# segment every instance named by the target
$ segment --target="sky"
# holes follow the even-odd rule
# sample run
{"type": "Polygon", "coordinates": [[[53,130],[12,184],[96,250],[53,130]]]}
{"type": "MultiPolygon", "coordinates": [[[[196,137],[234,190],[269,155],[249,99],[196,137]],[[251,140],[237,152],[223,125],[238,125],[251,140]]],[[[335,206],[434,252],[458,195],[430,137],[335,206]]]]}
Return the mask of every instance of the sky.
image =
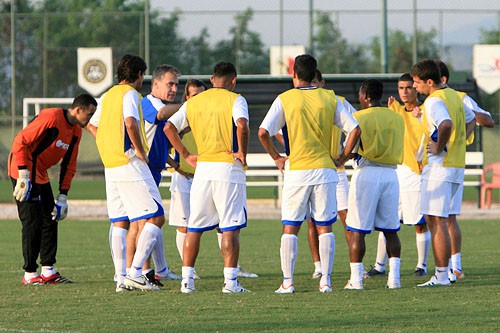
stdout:
{"type": "MultiPolygon", "coordinates": [[[[357,44],[369,42],[371,38],[381,33],[381,0],[251,0],[150,0],[151,9],[160,11],[164,15],[177,8],[183,11],[179,30],[184,37],[197,36],[203,27],[207,27],[213,42],[225,39],[230,27],[234,25],[234,17],[238,12],[250,7],[254,10],[254,17],[250,24],[250,29],[259,33],[264,44],[268,46],[280,44],[280,21],[279,10],[282,3],[284,13],[283,26],[283,45],[309,45],[309,8],[311,1],[315,10],[339,12],[332,17],[338,18],[338,23],[343,35],[349,42],[357,44]]],[[[499,25],[500,0],[417,0],[417,9],[420,10],[417,15],[418,28],[427,31],[433,27],[439,29],[443,25],[443,34],[438,39],[439,44],[442,38],[443,45],[457,44],[470,45],[478,43],[480,28],[490,29],[499,25]]],[[[399,29],[411,34],[413,27],[412,0],[387,0],[389,29],[399,29]]]]}

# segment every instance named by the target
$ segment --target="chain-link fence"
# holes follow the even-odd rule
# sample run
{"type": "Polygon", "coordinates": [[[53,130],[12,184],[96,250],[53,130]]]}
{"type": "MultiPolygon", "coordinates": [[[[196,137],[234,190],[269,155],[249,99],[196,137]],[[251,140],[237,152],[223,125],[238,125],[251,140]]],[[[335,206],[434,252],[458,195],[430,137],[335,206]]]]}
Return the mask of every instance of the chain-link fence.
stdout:
{"type": "MultiPolygon", "coordinates": [[[[325,74],[364,69],[373,73],[382,72],[384,57],[381,52],[383,29],[383,1],[339,0],[249,2],[245,1],[122,1],[120,9],[105,6],[99,1],[52,0],[48,1],[19,1],[11,12],[9,1],[0,1],[0,84],[4,98],[0,102],[0,176],[5,179],[5,163],[14,136],[22,126],[22,99],[28,97],[72,97],[84,90],[77,85],[77,47],[112,47],[114,64],[124,53],[139,54],[147,60],[151,69],[162,63],[172,63],[179,67],[184,75],[210,74],[210,69],[216,61],[224,59],[236,63],[243,74],[267,74],[270,68],[269,49],[272,45],[301,45],[321,59],[320,66],[325,74]],[[353,53],[344,53],[349,48],[353,53]]],[[[470,72],[472,65],[472,45],[493,36],[493,43],[500,43],[500,4],[496,1],[419,1],[391,1],[387,2],[387,26],[389,33],[388,63],[392,65],[404,62],[410,64],[422,54],[430,54],[443,59],[455,70],[470,72]],[[390,41],[400,37],[401,45],[390,41]],[[397,51],[402,58],[394,58],[397,51]]],[[[483,147],[486,163],[500,160],[499,133],[498,128],[483,130],[483,147]]],[[[93,140],[85,133],[80,150],[80,166],[84,167],[99,163],[93,140]]],[[[496,96],[482,99],[483,106],[499,121],[500,97],[498,92],[496,96]]],[[[251,140],[257,140],[254,132],[251,140]]]]}

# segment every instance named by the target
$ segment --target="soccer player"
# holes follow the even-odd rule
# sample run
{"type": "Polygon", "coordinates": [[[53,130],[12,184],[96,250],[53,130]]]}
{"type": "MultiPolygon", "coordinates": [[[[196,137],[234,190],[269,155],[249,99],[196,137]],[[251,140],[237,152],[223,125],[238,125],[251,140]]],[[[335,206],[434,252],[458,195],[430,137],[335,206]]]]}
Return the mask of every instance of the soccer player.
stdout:
{"type": "MultiPolygon", "coordinates": [[[[422,136],[423,132],[421,122],[419,118],[414,117],[412,113],[414,109],[419,107],[419,103],[417,99],[417,92],[413,85],[413,80],[409,73],[405,73],[398,79],[398,94],[403,106],[392,96],[389,99],[388,104],[389,108],[395,111],[403,117],[405,129],[404,142],[404,154],[403,163],[397,166],[397,173],[399,184],[400,195],[399,216],[401,221],[406,225],[411,225],[415,227],[416,235],[416,245],[418,258],[416,268],[414,272],[414,276],[425,276],[427,273],[427,267],[428,255],[430,247],[430,232],[429,232],[423,216],[420,212],[420,168],[417,159],[417,154],[422,136]]],[[[387,259],[386,242],[383,232],[379,233],[376,262],[372,269],[366,273],[369,276],[383,275],[386,271],[385,266],[387,259]]]]}
{"type": "Polygon", "coordinates": [[[400,228],[398,214],[399,188],[396,172],[396,165],[401,163],[403,158],[403,146],[404,128],[403,117],[380,105],[383,92],[383,85],[380,81],[371,79],[362,83],[359,92],[359,101],[363,109],[353,114],[362,130],[357,157],[355,163],[356,171],[352,177],[348,203],[347,229],[351,231],[349,249],[351,275],[344,289],[363,289],[363,265],[362,261],[365,253],[365,235],[371,233],[373,229],[383,232],[387,241],[387,250],[389,257],[389,271],[387,287],[392,289],[400,288],[400,254],[401,246],[397,232],[400,228]]]}
{"type": "Polygon", "coordinates": [[[8,173],[12,182],[19,216],[22,226],[22,247],[25,272],[22,281],[24,285],[71,283],[72,281],[61,276],[53,267],[56,262],[56,258],[58,238],[58,222],[66,218],[68,210],[67,197],[73,178],[76,172],[78,149],[82,134],[82,127],[86,126],[95,111],[97,103],[93,97],[87,94],[83,94],[76,97],[68,109],[56,108],[43,109],[28,125],[15,136],[8,160],[8,173]],[[47,170],[60,162],[59,192],[55,202],[47,170]],[[40,276],[37,271],[38,266],[37,261],[39,256],[42,268],[40,276]]]}
{"type": "MultiPolygon", "coordinates": [[[[344,226],[346,240],[349,245],[350,231],[346,231],[346,221],[348,204],[349,184],[345,168],[343,165],[337,168],[338,180],[336,191],[337,205],[338,214],[344,226]]],[[[319,253],[319,247],[318,232],[313,221],[308,221],[308,241],[313,259],[315,269],[312,275],[313,279],[321,278],[321,265],[319,253]]],[[[338,152],[341,147],[341,140],[342,132],[336,127],[333,128],[332,143],[332,152],[331,156],[337,156],[338,152]]],[[[356,110],[347,100],[345,97],[338,95],[335,96],[339,98],[343,105],[345,110],[352,115],[356,110]]],[[[317,69],[315,78],[312,83],[312,84],[318,87],[323,88],[325,84],[321,71],[317,69]]]]}
{"type": "MultiPolygon", "coordinates": [[[[176,239],[176,243],[179,254],[182,261],[183,255],[183,247],[187,231],[187,224],[190,213],[189,199],[195,168],[192,167],[175,151],[175,160],[179,162],[179,167],[173,174],[171,188],[171,196],[169,220],[169,225],[177,226],[176,239]]],[[[195,79],[190,79],[186,83],[182,102],[186,101],[207,89],[206,85],[203,81],[195,79]]],[[[190,130],[183,134],[182,139],[183,143],[189,151],[195,154],[197,153],[196,144],[190,130]]],[[[257,274],[244,270],[238,263],[238,277],[258,278],[257,274]]],[[[216,228],[219,248],[221,249],[222,245],[222,233],[219,228],[216,228]]],[[[201,279],[195,270],[194,279],[201,279]]]]}
{"type": "MultiPolygon", "coordinates": [[[[447,220],[449,233],[450,233],[451,245],[451,257],[449,263],[449,278],[451,282],[455,282],[457,278],[463,278],[464,274],[462,270],[461,259],[461,252],[462,236],[460,228],[457,221],[456,214],[450,214],[447,220]]],[[[480,108],[476,102],[464,92],[457,91],[462,100],[464,106],[468,107],[473,111],[476,118],[476,124],[486,127],[494,127],[495,123],[490,113],[480,108]]],[[[441,75],[441,82],[445,88],[446,87],[450,76],[449,69],[443,61],[436,61],[439,67],[441,75]]],[[[467,137],[467,144],[472,144],[474,138],[473,131],[471,135],[467,137]]],[[[459,192],[463,194],[463,182],[460,186],[459,192]]]]}
{"type": "Polygon", "coordinates": [[[249,133],[248,120],[248,106],[245,98],[233,92],[236,84],[237,72],[233,64],[226,62],[220,62],[215,67],[211,81],[213,88],[203,92],[188,100],[175,115],[169,119],[165,131],[171,143],[188,164],[196,168],[190,195],[190,213],[186,238],[184,242],[181,293],[190,293],[195,291],[194,280],[194,266],[199,250],[200,240],[204,231],[219,227],[223,233],[221,251],[224,263],[224,282],[223,293],[249,292],[237,281],[239,250],[239,239],[240,229],[246,227],[246,176],[244,170],[248,148],[249,133]],[[198,151],[198,155],[194,155],[184,146],[178,133],[190,126],[198,151]]]}
{"type": "MultiPolygon", "coordinates": [[[[177,92],[178,83],[180,72],[177,68],[171,65],[164,64],[155,68],[152,77],[152,92],[140,101],[144,117],[147,141],[150,148],[148,155],[149,160],[148,165],[157,186],[159,186],[161,179],[161,173],[165,168],[166,162],[175,169],[179,169],[179,164],[171,158],[168,152],[169,148],[169,141],[164,133],[164,129],[167,119],[181,106],[169,104],[167,107],[166,103],[173,103],[177,92]]],[[[152,256],[155,264],[156,272],[150,268],[149,262],[146,262],[143,272],[149,282],[160,287],[164,285],[159,280],[180,280],[181,278],[169,269],[165,259],[163,233],[158,233],[158,239],[152,252],[152,256]]],[[[133,232],[137,234],[137,228],[138,224],[134,223],[130,227],[129,233],[133,232]]],[[[135,248],[129,249],[129,252],[133,255],[135,248]]]]}
{"type": "Polygon", "coordinates": [[[157,286],[151,285],[142,273],[142,268],[155,246],[165,220],[163,207],[159,191],[148,167],[148,146],[144,126],[143,115],[140,102],[141,97],[139,93],[147,66],[143,59],[134,55],[127,54],[120,59],[117,68],[117,75],[119,83],[107,91],[102,98],[102,111],[97,129],[96,142],[105,169],[106,191],[109,217],[114,229],[123,230],[120,236],[121,241],[116,243],[116,247],[121,247],[119,252],[123,253],[125,235],[130,223],[138,223],[139,231],[135,253],[128,274],[125,270],[125,261],[123,257],[117,258],[113,255],[117,280],[117,292],[128,288],[146,290],[160,290],[157,286]]]}
{"type": "Polygon", "coordinates": [[[313,86],[312,82],[316,75],[317,63],[313,56],[305,54],[295,57],[293,80],[294,88],[279,95],[272,104],[259,129],[259,138],[263,146],[275,162],[280,171],[285,173],[282,202],[282,217],[283,231],[280,252],[283,282],[275,293],[291,293],[295,291],[293,278],[294,266],[297,255],[298,231],[308,211],[319,233],[319,249],[322,274],[319,285],[319,292],[332,292],[330,279],[334,260],[335,240],[331,225],[337,220],[336,187],[338,179],[336,167],[345,163],[360,135],[360,129],[352,116],[345,111],[342,104],[333,91],[313,86]],[[331,157],[332,132],[333,124],[349,133],[345,149],[335,158],[331,157]],[[280,156],[270,137],[276,134],[282,128],[287,157],[280,156]]]}
{"type": "Polygon", "coordinates": [[[422,119],[424,130],[425,140],[423,146],[423,167],[421,179],[421,212],[425,217],[431,233],[435,265],[435,274],[428,282],[418,285],[422,287],[440,285],[449,285],[448,267],[451,254],[451,242],[447,222],[448,215],[460,213],[462,193],[459,185],[463,183],[464,175],[466,138],[473,132],[475,116],[471,109],[464,106],[460,97],[454,90],[442,87],[439,67],[435,61],[427,59],[419,62],[412,67],[410,73],[414,81],[414,86],[418,92],[428,95],[424,103],[422,119]]]}

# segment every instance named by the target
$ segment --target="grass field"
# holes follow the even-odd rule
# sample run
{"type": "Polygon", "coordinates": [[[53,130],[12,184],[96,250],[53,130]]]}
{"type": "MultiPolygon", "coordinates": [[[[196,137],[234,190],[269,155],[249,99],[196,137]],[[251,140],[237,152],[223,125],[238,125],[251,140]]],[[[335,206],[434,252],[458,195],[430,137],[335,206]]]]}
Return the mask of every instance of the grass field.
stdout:
{"type": "MultiPolygon", "coordinates": [[[[221,291],[222,283],[222,264],[214,231],[204,235],[196,270],[203,278],[195,284],[198,291],[189,295],[179,294],[179,281],[168,281],[161,292],[146,292],[114,293],[113,268],[108,245],[108,223],[104,221],[64,221],[60,223],[60,238],[57,268],[66,278],[74,279],[76,283],[67,285],[21,286],[22,260],[19,221],[0,221],[3,230],[0,234],[1,272],[0,332],[257,332],[274,331],[297,332],[336,331],[361,332],[496,332],[500,326],[500,272],[499,221],[460,221],[464,237],[463,248],[463,263],[466,277],[450,287],[418,289],[414,286],[426,279],[411,276],[416,262],[415,237],[413,228],[405,227],[400,234],[403,244],[401,273],[403,289],[397,290],[385,290],[386,277],[381,277],[365,280],[365,291],[346,291],[342,289],[349,275],[349,268],[346,245],[340,223],[334,224],[337,246],[332,280],[334,292],[330,294],[318,293],[317,280],[311,280],[312,266],[305,230],[301,231],[295,279],[296,293],[292,295],[278,295],[273,292],[281,283],[279,256],[281,225],[278,221],[252,220],[241,236],[241,265],[259,274],[259,279],[241,279],[242,284],[253,292],[246,294],[223,295],[221,291]]],[[[167,226],[165,234],[167,260],[174,271],[180,272],[180,263],[174,243],[175,230],[167,226]]],[[[376,235],[369,235],[367,239],[366,266],[374,262],[376,235]]]]}

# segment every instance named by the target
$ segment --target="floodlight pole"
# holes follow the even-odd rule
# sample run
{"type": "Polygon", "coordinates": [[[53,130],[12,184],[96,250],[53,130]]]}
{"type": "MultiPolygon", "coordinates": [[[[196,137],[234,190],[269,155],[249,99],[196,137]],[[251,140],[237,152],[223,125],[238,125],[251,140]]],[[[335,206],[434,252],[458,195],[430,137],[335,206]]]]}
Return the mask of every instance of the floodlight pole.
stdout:
{"type": "Polygon", "coordinates": [[[146,70],[146,74],[150,73],[149,72],[150,63],[149,36],[149,0],[145,0],[144,3],[144,31],[145,35],[144,40],[144,47],[145,53],[144,55],[146,64],[148,65],[148,69],[146,70]]]}
{"type": "Polygon", "coordinates": [[[381,72],[384,73],[388,73],[388,40],[387,13],[387,0],[381,0],[382,4],[381,8],[382,24],[382,34],[381,57],[381,72]]]}
{"type": "Polygon", "coordinates": [[[15,77],[15,0],[11,0],[11,37],[10,41],[11,53],[11,118],[11,135],[14,139],[15,125],[15,118],[16,100],[15,102],[16,97],[15,90],[16,86],[15,77]]]}
{"type": "Polygon", "coordinates": [[[412,62],[413,64],[417,63],[417,34],[418,30],[417,25],[417,0],[413,0],[413,29],[412,48],[412,62]]]}
{"type": "Polygon", "coordinates": [[[309,52],[313,57],[314,55],[314,7],[313,0],[309,0],[309,21],[310,25],[309,36],[309,52]]]}

